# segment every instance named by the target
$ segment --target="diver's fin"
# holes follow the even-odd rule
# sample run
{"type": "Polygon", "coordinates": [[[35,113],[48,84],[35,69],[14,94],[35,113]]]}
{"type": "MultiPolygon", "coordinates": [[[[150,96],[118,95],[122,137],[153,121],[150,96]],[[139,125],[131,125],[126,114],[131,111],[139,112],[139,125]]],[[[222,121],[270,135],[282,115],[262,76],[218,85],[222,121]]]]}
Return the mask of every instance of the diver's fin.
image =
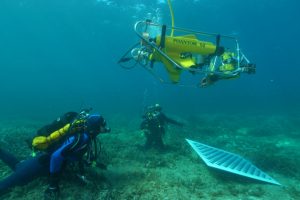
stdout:
{"type": "Polygon", "coordinates": [[[250,162],[240,156],[239,155],[224,151],[224,150],[212,147],[198,142],[186,139],[186,140],[192,147],[196,152],[209,167],[217,168],[218,169],[236,174],[254,179],[270,183],[278,185],[282,185],[259,169],[250,162]]]}

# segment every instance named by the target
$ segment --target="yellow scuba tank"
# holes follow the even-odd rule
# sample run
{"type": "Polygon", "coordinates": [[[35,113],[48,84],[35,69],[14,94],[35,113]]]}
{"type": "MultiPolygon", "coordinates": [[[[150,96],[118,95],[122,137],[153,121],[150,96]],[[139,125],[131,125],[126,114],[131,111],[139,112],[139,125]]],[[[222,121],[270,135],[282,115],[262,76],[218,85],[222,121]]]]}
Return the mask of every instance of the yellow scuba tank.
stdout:
{"type": "Polygon", "coordinates": [[[84,126],[85,120],[77,120],[71,124],[69,123],[65,125],[65,126],[53,132],[47,136],[38,136],[34,138],[32,142],[32,146],[34,150],[46,150],[49,146],[58,141],[63,137],[67,135],[67,134],[71,134],[79,131],[84,130],[84,126]]]}
{"type": "Polygon", "coordinates": [[[224,72],[229,71],[233,71],[235,68],[234,64],[230,63],[228,64],[224,64],[219,67],[219,71],[224,72]]]}
{"type": "Polygon", "coordinates": [[[224,63],[225,62],[230,62],[228,60],[232,59],[234,57],[234,53],[232,52],[227,51],[225,52],[221,55],[221,58],[224,63]]]}
{"type": "Polygon", "coordinates": [[[41,150],[45,150],[52,144],[57,141],[65,135],[67,134],[71,125],[70,124],[66,124],[64,127],[56,131],[55,131],[48,136],[38,136],[33,139],[32,144],[33,149],[41,150]]]}
{"type": "Polygon", "coordinates": [[[236,69],[236,65],[237,63],[235,61],[234,57],[234,53],[232,52],[224,52],[221,56],[222,64],[221,66],[220,64],[219,71],[224,72],[229,71],[227,72],[232,71],[236,69]]]}

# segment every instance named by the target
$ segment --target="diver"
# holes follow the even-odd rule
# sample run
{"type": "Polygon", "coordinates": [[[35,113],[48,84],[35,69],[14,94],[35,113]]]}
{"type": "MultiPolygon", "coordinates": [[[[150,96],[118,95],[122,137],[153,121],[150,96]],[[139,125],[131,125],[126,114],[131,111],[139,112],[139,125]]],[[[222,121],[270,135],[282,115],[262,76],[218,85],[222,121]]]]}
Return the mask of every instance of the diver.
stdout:
{"type": "MultiPolygon", "coordinates": [[[[105,133],[110,132],[110,128],[108,128],[105,119],[101,116],[97,114],[88,114],[82,122],[82,119],[78,119],[73,122],[74,126],[69,126],[68,132],[69,136],[67,136],[63,143],[57,148],[56,148],[50,156],[49,179],[49,185],[45,192],[45,199],[57,199],[59,192],[59,187],[58,183],[62,170],[63,164],[66,162],[78,162],[80,173],[80,177],[84,178],[83,174],[84,172],[84,163],[83,156],[87,153],[92,153],[91,150],[92,141],[94,141],[99,133],[105,133]]],[[[95,159],[94,155],[87,155],[91,159],[95,159]]],[[[64,128],[57,131],[62,135],[64,128]]],[[[90,159],[87,163],[91,163],[90,159]]],[[[51,139],[53,132],[50,136],[51,139]]]]}
{"type": "Polygon", "coordinates": [[[163,137],[165,134],[165,127],[166,123],[168,123],[176,125],[181,127],[183,124],[172,119],[168,117],[162,112],[162,107],[158,104],[154,104],[156,105],[148,106],[144,115],[143,116],[143,120],[140,126],[140,129],[143,130],[146,140],[144,147],[146,149],[150,149],[148,148],[154,147],[161,150],[164,149],[165,146],[163,142],[163,137]]]}
{"type": "Polygon", "coordinates": [[[19,185],[23,185],[42,175],[49,175],[49,185],[45,192],[45,200],[58,199],[59,193],[60,192],[58,183],[62,172],[67,164],[73,164],[79,166],[79,174],[76,175],[84,182],[86,181],[84,174],[84,166],[94,164],[97,158],[96,138],[99,133],[105,133],[110,132],[110,128],[108,127],[104,118],[97,114],[89,114],[81,111],[74,121],[48,135],[38,136],[35,137],[32,142],[32,148],[37,152],[33,157],[21,162],[20,162],[12,155],[3,150],[0,151],[0,158],[15,172],[0,182],[0,194],[3,194],[13,187],[19,185]]]}
{"type": "Polygon", "coordinates": [[[209,86],[213,84],[219,80],[230,79],[234,79],[239,77],[241,73],[254,74],[256,71],[256,65],[251,63],[247,61],[244,55],[239,63],[238,60],[234,53],[227,51],[226,51],[220,56],[219,61],[220,63],[217,67],[214,63],[217,61],[217,57],[214,57],[215,61],[208,66],[208,72],[205,77],[201,80],[200,87],[205,87],[209,86]]]}

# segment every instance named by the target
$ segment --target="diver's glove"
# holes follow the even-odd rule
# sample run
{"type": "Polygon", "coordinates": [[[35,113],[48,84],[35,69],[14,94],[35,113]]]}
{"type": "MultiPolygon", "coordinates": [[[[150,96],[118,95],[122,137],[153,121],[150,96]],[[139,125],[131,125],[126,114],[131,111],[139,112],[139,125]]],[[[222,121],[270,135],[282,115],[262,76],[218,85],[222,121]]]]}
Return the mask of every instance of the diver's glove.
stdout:
{"type": "Polygon", "coordinates": [[[59,198],[60,191],[58,186],[50,186],[45,190],[44,195],[44,200],[58,200],[59,198]]]}

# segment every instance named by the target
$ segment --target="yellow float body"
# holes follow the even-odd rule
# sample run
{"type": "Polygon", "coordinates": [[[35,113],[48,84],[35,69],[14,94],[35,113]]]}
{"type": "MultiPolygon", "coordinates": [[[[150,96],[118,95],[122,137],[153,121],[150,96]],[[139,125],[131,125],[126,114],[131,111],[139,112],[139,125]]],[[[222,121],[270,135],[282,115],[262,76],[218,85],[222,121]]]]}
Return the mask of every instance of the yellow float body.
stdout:
{"type": "MultiPolygon", "coordinates": [[[[182,57],[182,53],[188,53],[196,55],[206,56],[209,55],[214,54],[216,50],[216,46],[210,42],[206,42],[198,40],[195,35],[187,35],[183,36],[174,36],[176,37],[166,36],[165,41],[164,48],[161,50],[174,61],[183,68],[188,69],[196,65],[195,58],[191,57],[182,57]]],[[[150,57],[150,60],[158,61],[163,63],[166,67],[166,69],[172,82],[176,83],[179,82],[180,76],[182,69],[175,66],[166,58],[155,49],[153,53],[150,57]]],[[[161,36],[157,36],[155,41],[157,46],[159,47],[161,43],[161,36]]]]}

